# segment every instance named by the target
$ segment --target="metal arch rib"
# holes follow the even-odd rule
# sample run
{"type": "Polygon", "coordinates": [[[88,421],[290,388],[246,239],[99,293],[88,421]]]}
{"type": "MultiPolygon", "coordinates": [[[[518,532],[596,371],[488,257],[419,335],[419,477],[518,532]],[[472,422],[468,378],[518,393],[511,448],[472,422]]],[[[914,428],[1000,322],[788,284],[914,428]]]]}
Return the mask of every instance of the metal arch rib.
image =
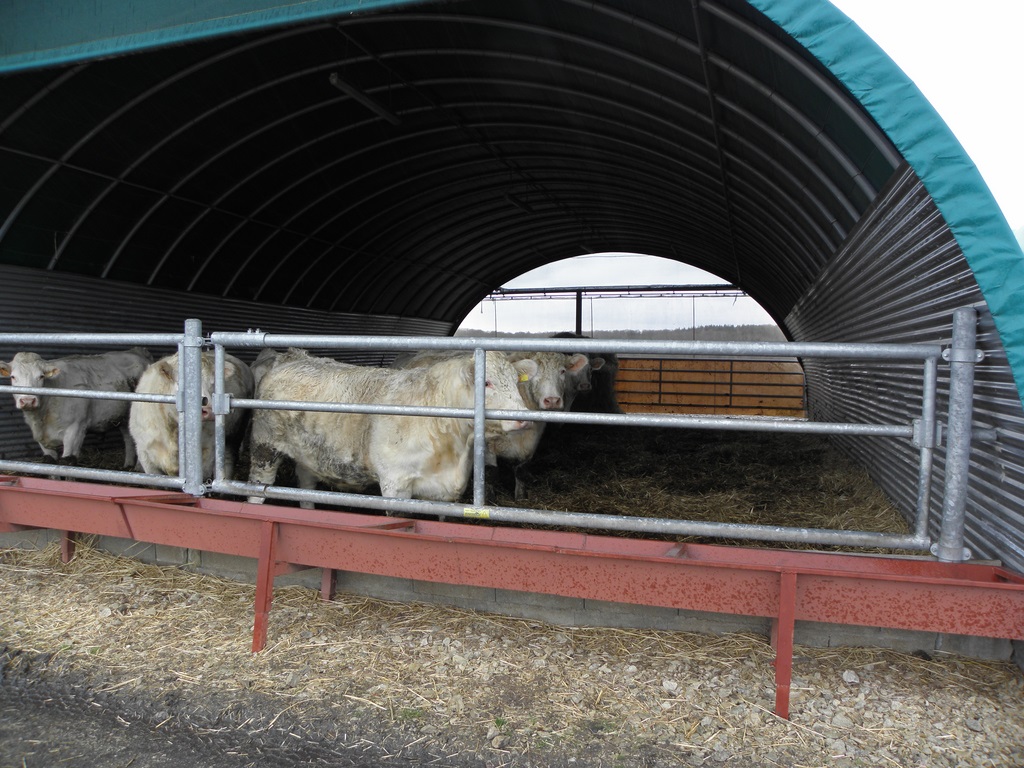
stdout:
{"type": "MultiPolygon", "coordinates": [[[[0,229],[0,241],[13,219],[35,194],[45,181],[62,165],[68,165],[67,161],[79,148],[128,111],[170,85],[212,64],[222,60],[242,50],[257,46],[271,40],[276,40],[296,33],[286,32],[271,37],[252,42],[210,58],[178,72],[146,90],[113,112],[78,141],[53,165],[48,173],[19,201],[19,205],[0,229]]],[[[167,141],[173,138],[173,134],[150,148],[124,169],[117,177],[96,173],[94,175],[111,179],[114,183],[97,196],[101,200],[107,196],[118,183],[124,183],[125,177],[149,157],[167,141]]],[[[96,200],[84,210],[69,230],[50,262],[47,269],[55,268],[68,243],[100,201],[96,200]]],[[[101,277],[106,277],[121,248],[119,248],[102,272],[101,277]]],[[[76,67],[71,71],[77,73],[85,69],[88,65],[84,64],[76,67]]]]}
{"type": "MultiPolygon", "coordinates": [[[[305,34],[308,30],[288,30],[263,38],[259,38],[206,59],[168,78],[150,89],[142,97],[147,98],[165,88],[169,85],[239,53],[300,34],[305,34]]],[[[190,178],[191,174],[173,186],[170,195],[164,190],[160,199],[142,216],[110,258],[101,275],[105,279],[113,268],[127,244],[150,216],[154,210],[168,200],[174,197],[173,190],[178,188],[190,178]]],[[[159,149],[178,136],[195,122],[204,118],[208,112],[171,132],[148,149],[123,171],[117,180],[123,183],[124,177],[156,153],[159,149]]],[[[145,284],[151,285],[154,276],[152,273],[145,284]]],[[[80,221],[75,224],[75,230],[80,225],[80,221]]],[[[197,204],[199,208],[210,207],[197,204]]],[[[166,260],[166,253],[160,264],[166,260]]]]}
{"type": "Polygon", "coordinates": [[[706,10],[728,23],[742,30],[798,70],[819,87],[821,93],[827,94],[835,107],[847,115],[862,131],[879,153],[895,169],[903,162],[903,158],[874,121],[859,108],[859,104],[852,103],[848,97],[832,80],[824,76],[806,61],[795,54],[784,45],[736,14],[716,4],[701,0],[706,10]]]}
{"type": "Polygon", "coordinates": [[[710,118],[718,160],[719,173],[729,230],[734,272],[734,282],[742,283],[742,274],[735,239],[735,222],[730,180],[726,162],[727,158],[723,141],[718,100],[712,84],[710,68],[708,63],[709,57],[703,33],[703,24],[701,16],[702,0],[692,0],[692,12],[701,68],[703,74],[710,118]]]}
{"type": "MultiPolygon", "coordinates": [[[[806,223],[811,229],[817,233],[823,243],[831,243],[831,238],[813,222],[809,221],[806,223]]],[[[386,216],[389,211],[378,212],[377,217],[386,216]]],[[[345,211],[340,211],[335,218],[344,215],[345,211]]],[[[365,226],[369,224],[371,220],[367,220],[360,225],[365,226]]],[[[327,282],[324,282],[321,286],[321,291],[327,286],[327,282]]],[[[763,179],[766,184],[770,180],[763,179]]],[[[403,183],[409,181],[409,179],[405,179],[403,183]]]]}
{"type": "MultiPolygon", "coordinates": [[[[318,198],[310,203],[301,211],[295,214],[295,217],[299,216],[306,210],[316,205],[327,197],[337,192],[341,187],[335,187],[326,192],[318,198]]],[[[534,179],[524,175],[520,170],[519,175],[519,183],[530,185],[535,187],[540,190],[543,185],[539,185],[534,179]]],[[[320,229],[327,226],[347,213],[348,209],[336,212],[329,220],[322,223],[320,229]]],[[[556,196],[546,191],[542,193],[546,195],[553,205],[561,205],[556,196]]],[[[343,186],[350,186],[354,184],[358,184],[363,177],[349,178],[343,186]]],[[[273,275],[268,275],[260,289],[257,293],[257,298],[263,290],[270,281],[273,275]]],[[[481,158],[474,161],[467,161],[467,163],[488,162],[489,158],[481,158]]],[[[396,161],[391,165],[395,165],[400,162],[405,163],[409,162],[411,158],[406,157],[400,161],[396,161]]],[[[396,182],[396,184],[406,184],[410,182],[411,178],[407,177],[400,182],[396,182]]],[[[378,190],[374,193],[377,195],[383,194],[391,189],[378,190]]],[[[375,218],[378,218],[387,213],[387,211],[378,212],[375,218]]],[[[311,263],[303,274],[305,274],[316,265],[311,263]]],[[[289,297],[299,281],[297,280],[288,294],[289,297]]],[[[370,219],[361,223],[360,228],[367,225],[370,219]]],[[[471,146],[473,143],[468,143],[461,146],[471,146]]],[[[361,198],[360,203],[365,202],[366,198],[361,198]]],[[[294,246],[293,251],[302,244],[294,246]]],[[[432,150],[432,152],[438,152],[443,150],[432,150]]],[[[378,172],[382,169],[375,169],[374,172],[378,172]]],[[[317,172],[323,172],[321,167],[317,172]]],[[[312,233],[310,237],[312,239],[315,233],[312,233]]],[[[444,149],[447,151],[450,146],[444,149]]],[[[425,155],[420,155],[416,157],[421,157],[425,155]]],[[[371,148],[376,149],[377,147],[371,148]]]]}

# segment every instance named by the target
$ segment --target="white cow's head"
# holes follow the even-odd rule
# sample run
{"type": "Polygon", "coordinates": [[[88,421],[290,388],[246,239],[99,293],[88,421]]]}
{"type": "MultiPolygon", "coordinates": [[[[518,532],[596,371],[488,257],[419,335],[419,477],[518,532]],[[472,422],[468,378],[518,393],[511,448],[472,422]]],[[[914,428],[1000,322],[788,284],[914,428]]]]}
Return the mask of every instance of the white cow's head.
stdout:
{"type": "MultiPolygon", "coordinates": [[[[518,381],[536,375],[538,368],[535,361],[528,359],[511,362],[505,354],[500,352],[487,351],[485,363],[486,375],[485,399],[487,408],[497,410],[529,410],[518,387],[518,381]]],[[[529,421],[503,420],[498,423],[500,430],[505,432],[531,428],[533,424],[529,421]]],[[[493,422],[487,421],[487,431],[493,434],[493,422]]],[[[472,366],[469,371],[472,376],[472,366]]]]}
{"type": "MultiPolygon", "coordinates": [[[[214,385],[214,362],[211,355],[204,353],[201,357],[201,417],[203,421],[211,421],[215,418],[212,406],[212,393],[214,385]]],[[[179,374],[179,358],[178,353],[157,361],[154,365],[164,381],[160,387],[160,391],[167,392],[174,392],[178,390],[179,374]]]]}
{"type": "MultiPolygon", "coordinates": [[[[36,388],[42,388],[46,379],[50,379],[60,374],[60,368],[45,360],[35,353],[27,352],[20,352],[15,355],[11,362],[0,362],[0,377],[9,377],[12,385],[36,388]]],[[[32,411],[36,410],[43,404],[40,396],[32,394],[22,394],[14,393],[14,403],[19,410],[32,411]]]]}
{"type": "Polygon", "coordinates": [[[516,353],[510,356],[511,360],[524,359],[531,359],[538,365],[537,373],[528,377],[520,376],[520,390],[530,406],[542,410],[565,410],[567,398],[566,394],[577,378],[585,375],[589,382],[589,362],[587,356],[581,353],[569,354],[550,352],[534,353],[516,353]]]}

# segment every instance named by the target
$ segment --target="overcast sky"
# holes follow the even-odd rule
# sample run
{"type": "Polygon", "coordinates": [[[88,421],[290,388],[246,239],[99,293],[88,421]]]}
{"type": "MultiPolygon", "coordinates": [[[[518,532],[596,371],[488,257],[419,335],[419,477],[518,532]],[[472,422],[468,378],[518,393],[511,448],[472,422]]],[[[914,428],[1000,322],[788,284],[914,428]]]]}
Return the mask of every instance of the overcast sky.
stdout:
{"type": "Polygon", "coordinates": [[[1021,76],[1024,72],[1024,2],[1019,0],[832,0],[833,4],[859,25],[917,85],[964,147],[981,172],[1014,232],[1024,231],[1024,153],[1021,146],[1024,130],[1021,76]]]}
{"type": "MultiPolygon", "coordinates": [[[[844,0],[831,2],[859,25],[919,87],[974,161],[1013,229],[1024,242],[1024,126],[1020,79],[1024,71],[1024,0],[844,0]]],[[[641,329],[716,324],[772,323],[771,319],[750,299],[645,299],[641,300],[597,299],[584,303],[584,330],[641,329]]],[[[582,273],[587,285],[683,284],[721,281],[705,272],[663,259],[622,254],[589,256],[541,267],[506,284],[510,287],[578,287],[582,273]]],[[[576,320],[573,300],[483,302],[466,317],[462,327],[494,332],[571,330],[576,320]]]]}

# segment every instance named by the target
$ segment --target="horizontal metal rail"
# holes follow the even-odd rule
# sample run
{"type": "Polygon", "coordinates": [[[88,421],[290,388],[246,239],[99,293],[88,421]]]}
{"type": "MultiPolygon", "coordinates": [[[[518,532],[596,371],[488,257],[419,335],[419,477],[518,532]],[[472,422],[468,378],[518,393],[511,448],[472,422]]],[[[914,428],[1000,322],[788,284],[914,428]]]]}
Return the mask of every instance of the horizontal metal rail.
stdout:
{"type": "Polygon", "coordinates": [[[608,351],[625,354],[730,355],[756,357],[814,357],[838,359],[908,360],[939,360],[942,355],[942,346],[927,344],[874,344],[775,342],[642,341],[638,340],[599,340],[580,338],[395,337],[383,336],[275,334],[249,331],[245,332],[214,332],[209,335],[210,343],[239,348],[258,349],[265,347],[296,347],[308,349],[384,350],[389,351],[451,350],[473,351],[478,348],[511,352],[572,352],[597,353],[608,351]]]}
{"type": "Polygon", "coordinates": [[[587,298],[600,298],[630,296],[655,297],[666,296],[705,297],[720,296],[732,298],[747,296],[742,290],[731,284],[656,284],[644,286],[592,286],[557,288],[500,288],[493,291],[483,300],[488,301],[502,300],[515,298],[530,299],[545,297],[573,298],[579,294],[587,298]]]}
{"type": "Polygon", "coordinates": [[[129,392],[116,392],[100,390],[70,389],[51,387],[27,387],[11,385],[0,385],[0,393],[6,392],[46,396],[91,399],[122,401],[162,403],[174,404],[177,400],[176,396],[129,392]]]}
{"type": "Polygon", "coordinates": [[[129,333],[54,333],[20,332],[18,333],[0,333],[0,345],[19,346],[31,345],[52,346],[70,343],[79,346],[177,346],[182,340],[182,334],[151,333],[147,334],[129,333]]]}
{"type": "Polygon", "coordinates": [[[135,472],[99,469],[84,467],[11,460],[0,460],[0,472],[36,475],[48,475],[79,479],[129,484],[139,484],[177,490],[181,490],[182,483],[181,478],[135,472]]]}
{"type": "Polygon", "coordinates": [[[463,504],[411,499],[386,498],[333,491],[323,491],[260,485],[235,481],[216,481],[210,486],[213,492],[242,495],[260,495],[270,499],[310,502],[362,509],[381,509],[396,515],[423,514],[440,517],[455,517],[496,522],[640,533],[646,535],[688,536],[742,540],[763,540],[783,543],[834,546],[927,550],[931,543],[929,539],[909,534],[901,534],[694,521],[589,513],[564,512],[513,507],[469,506],[463,504]]]}
{"type": "MultiPolygon", "coordinates": [[[[828,422],[811,422],[804,420],[765,418],[719,417],[668,414],[664,415],[644,414],[598,414],[574,412],[487,409],[484,418],[491,420],[516,420],[578,424],[598,424],[610,426],[637,426],[791,433],[856,435],[913,438],[915,431],[913,425],[828,422]]],[[[335,403],[311,401],[263,400],[248,398],[230,398],[231,407],[250,409],[283,410],[336,413],[360,413],[382,415],[405,415],[473,419],[476,413],[471,409],[425,406],[411,406],[335,403]]]]}

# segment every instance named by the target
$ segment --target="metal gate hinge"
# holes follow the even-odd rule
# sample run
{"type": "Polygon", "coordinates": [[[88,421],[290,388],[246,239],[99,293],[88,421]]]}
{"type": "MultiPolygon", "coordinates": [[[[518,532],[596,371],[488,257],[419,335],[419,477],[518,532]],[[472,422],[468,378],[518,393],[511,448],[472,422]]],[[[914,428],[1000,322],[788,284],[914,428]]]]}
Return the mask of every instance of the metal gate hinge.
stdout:
{"type": "Polygon", "coordinates": [[[929,549],[931,555],[940,559],[944,559],[948,562],[960,562],[967,561],[972,559],[972,551],[965,547],[959,552],[953,552],[943,551],[944,548],[938,542],[932,544],[929,549]],[[958,553],[961,556],[957,557],[958,553]]]}
{"type": "Polygon", "coordinates": [[[913,425],[913,433],[912,444],[917,448],[935,448],[941,446],[943,434],[943,425],[937,422],[933,434],[929,435],[924,428],[924,423],[922,419],[914,419],[912,423],[913,425]]]}
{"type": "Polygon", "coordinates": [[[949,347],[942,351],[942,357],[944,361],[958,363],[981,363],[985,358],[985,354],[981,349],[965,350],[959,350],[949,347]]]}
{"type": "Polygon", "coordinates": [[[212,398],[213,400],[212,406],[214,415],[226,415],[230,413],[231,393],[214,393],[212,398]]]}

